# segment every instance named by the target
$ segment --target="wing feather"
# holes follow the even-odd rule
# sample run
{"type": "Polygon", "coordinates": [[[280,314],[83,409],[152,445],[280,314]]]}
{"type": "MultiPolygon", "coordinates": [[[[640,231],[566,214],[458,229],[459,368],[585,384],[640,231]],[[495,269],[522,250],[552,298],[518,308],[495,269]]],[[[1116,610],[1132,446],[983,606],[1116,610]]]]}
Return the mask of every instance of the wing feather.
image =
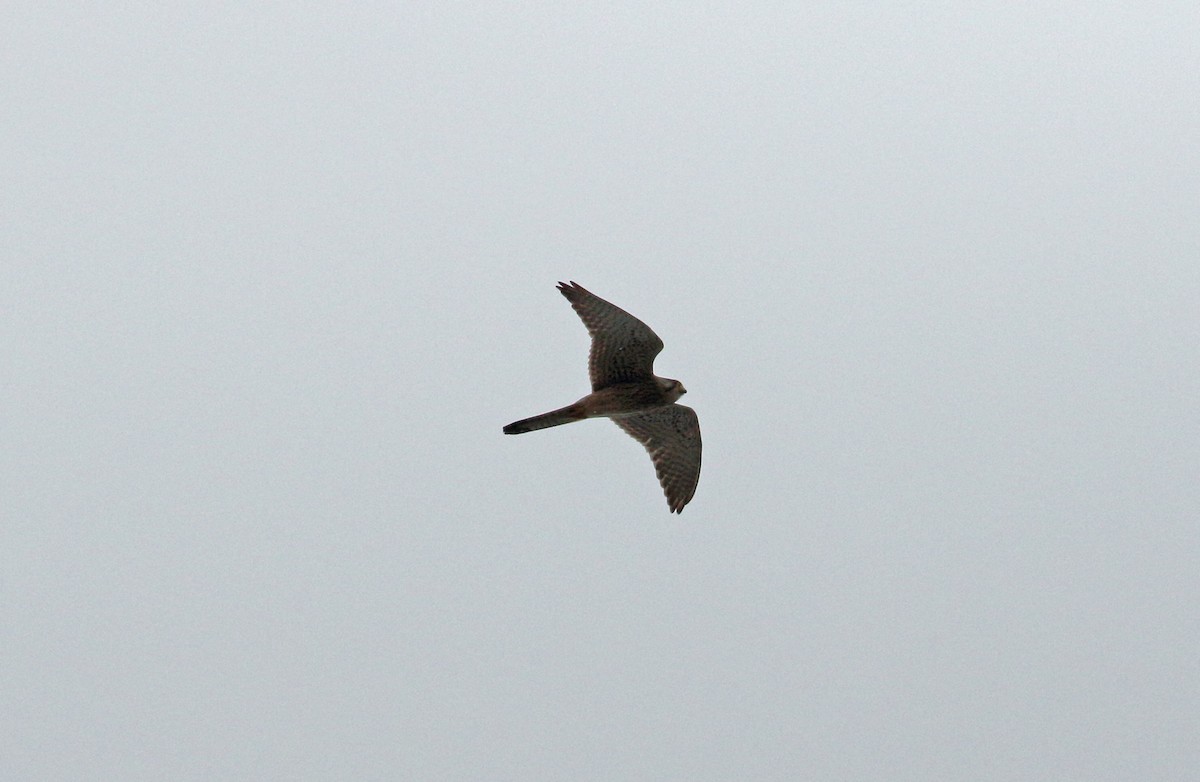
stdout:
{"type": "Polygon", "coordinates": [[[683,508],[694,496],[700,475],[702,443],[697,415],[692,408],[676,403],[635,414],[613,418],[614,422],[645,447],[651,458],[671,511],[680,514],[683,508]]]}
{"type": "Polygon", "coordinates": [[[596,296],[574,282],[565,283],[559,282],[558,289],[568,300],[585,325],[592,339],[589,357],[589,374],[593,391],[618,383],[653,381],[653,360],[663,348],[663,342],[645,323],[614,305],[596,296]]]}

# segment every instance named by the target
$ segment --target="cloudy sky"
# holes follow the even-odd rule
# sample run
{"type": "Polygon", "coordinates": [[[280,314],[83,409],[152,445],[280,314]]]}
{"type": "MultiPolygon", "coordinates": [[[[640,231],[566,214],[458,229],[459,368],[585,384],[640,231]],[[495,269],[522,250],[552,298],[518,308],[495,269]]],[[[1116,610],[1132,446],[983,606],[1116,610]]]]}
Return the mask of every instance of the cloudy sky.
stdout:
{"type": "Polygon", "coordinates": [[[1194,3],[918,4],[537,4],[16,4],[3,12],[0,145],[0,668],[0,776],[12,779],[596,779],[1185,780],[1200,764],[1200,12],[1194,3]],[[502,424],[571,402],[586,392],[587,333],[553,285],[571,278],[645,320],[667,344],[656,369],[687,384],[706,442],[700,489],[681,517],[670,515],[642,448],[605,420],[505,438],[502,424]]]}

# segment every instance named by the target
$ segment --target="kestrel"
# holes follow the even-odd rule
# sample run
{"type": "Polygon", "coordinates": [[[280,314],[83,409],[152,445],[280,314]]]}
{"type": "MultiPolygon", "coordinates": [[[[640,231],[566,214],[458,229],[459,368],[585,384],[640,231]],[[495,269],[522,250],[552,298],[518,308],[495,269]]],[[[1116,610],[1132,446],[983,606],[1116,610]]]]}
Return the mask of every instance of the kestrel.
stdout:
{"type": "Polygon", "coordinates": [[[560,283],[558,288],[581,318],[592,339],[588,367],[593,392],[571,405],[509,424],[503,428],[504,434],[519,434],[594,417],[607,417],[644,446],[650,455],[671,511],[679,514],[695,493],[701,466],[701,438],[697,415],[692,408],[675,403],[687,391],[680,381],[658,377],[653,372],[653,360],[663,348],[663,342],[648,326],[623,310],[591,293],[576,283],[560,283]]]}

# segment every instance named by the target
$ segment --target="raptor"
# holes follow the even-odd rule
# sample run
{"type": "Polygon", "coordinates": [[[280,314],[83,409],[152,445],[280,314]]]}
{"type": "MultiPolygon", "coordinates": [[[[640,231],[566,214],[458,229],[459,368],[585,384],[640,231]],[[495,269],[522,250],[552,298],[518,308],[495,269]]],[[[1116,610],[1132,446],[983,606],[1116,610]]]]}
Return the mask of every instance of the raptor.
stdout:
{"type": "Polygon", "coordinates": [[[700,472],[702,443],[697,415],[693,409],[676,402],[687,391],[680,381],[656,376],[653,372],[654,359],[663,348],[662,340],[643,322],[574,282],[559,283],[558,288],[582,320],[591,337],[589,370],[592,392],[570,405],[503,426],[504,434],[519,434],[596,417],[607,417],[644,446],[651,458],[671,511],[679,514],[695,493],[700,472]]]}

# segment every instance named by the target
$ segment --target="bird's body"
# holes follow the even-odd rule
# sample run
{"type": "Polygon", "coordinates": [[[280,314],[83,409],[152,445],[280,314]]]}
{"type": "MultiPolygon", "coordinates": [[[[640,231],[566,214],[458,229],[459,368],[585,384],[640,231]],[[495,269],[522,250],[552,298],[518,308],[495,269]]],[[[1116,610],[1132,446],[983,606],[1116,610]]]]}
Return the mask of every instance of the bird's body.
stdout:
{"type": "Polygon", "coordinates": [[[679,513],[694,495],[700,471],[701,443],[698,420],[693,409],[675,403],[687,391],[679,381],[655,376],[652,370],[654,359],[664,344],[644,323],[573,282],[558,287],[582,319],[593,340],[588,363],[593,392],[571,405],[509,424],[503,428],[504,434],[519,434],[595,417],[607,417],[644,445],[651,456],[671,510],[679,513]]]}
{"type": "Polygon", "coordinates": [[[504,434],[517,434],[595,417],[606,417],[615,419],[635,415],[647,410],[672,404],[683,392],[642,383],[626,382],[599,389],[584,397],[572,405],[515,422],[504,427],[504,434]]]}

